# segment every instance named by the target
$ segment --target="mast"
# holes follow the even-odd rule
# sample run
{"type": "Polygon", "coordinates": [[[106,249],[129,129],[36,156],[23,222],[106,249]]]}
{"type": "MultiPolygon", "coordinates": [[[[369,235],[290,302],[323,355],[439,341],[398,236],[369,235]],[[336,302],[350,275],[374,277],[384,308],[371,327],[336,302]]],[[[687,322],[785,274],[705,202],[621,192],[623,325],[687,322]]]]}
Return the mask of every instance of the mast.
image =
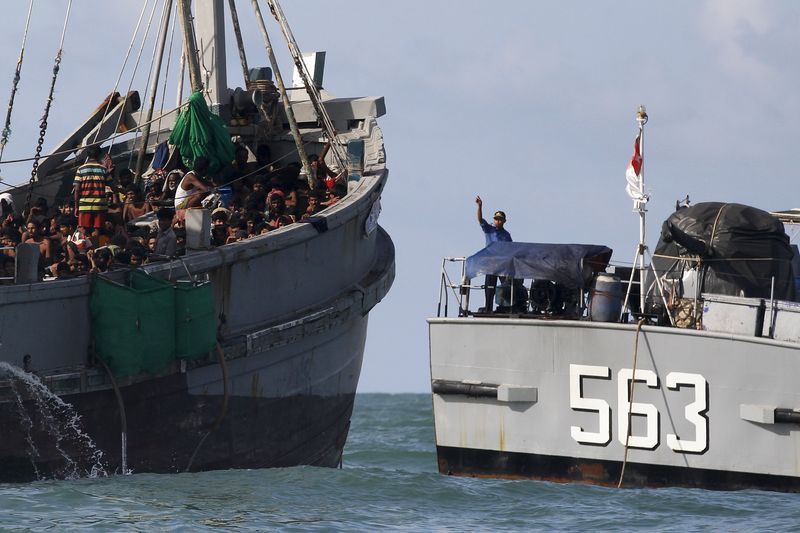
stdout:
{"type": "Polygon", "coordinates": [[[305,150],[302,137],[299,132],[291,104],[280,72],[260,9],[258,4],[258,0],[251,0],[262,35],[267,54],[271,64],[284,107],[292,136],[294,139],[303,168],[309,181],[309,186],[313,189],[316,185],[305,150]]]}
{"type": "Polygon", "coordinates": [[[189,70],[189,75],[191,90],[193,92],[202,91],[203,86],[199,60],[197,53],[197,45],[192,20],[190,4],[191,0],[177,0],[178,13],[180,20],[183,34],[184,48],[184,53],[189,70]]]}
{"type": "Polygon", "coordinates": [[[185,50],[181,52],[179,66],[179,71],[176,102],[175,106],[179,108],[183,101],[183,90],[185,74],[186,66],[186,59],[185,50]]]}
{"type": "Polygon", "coordinates": [[[156,102],[160,74],[164,52],[171,14],[172,0],[164,0],[164,6],[162,16],[162,24],[156,56],[156,61],[153,67],[153,73],[151,77],[151,85],[149,91],[149,103],[146,118],[141,137],[141,147],[138,154],[134,174],[134,179],[137,184],[141,179],[141,173],[149,139],[151,128],[151,122],[156,102]]]}
{"type": "Polygon", "coordinates": [[[241,66],[243,73],[244,83],[247,84],[249,77],[249,70],[245,51],[236,7],[235,0],[228,0],[229,4],[229,11],[230,13],[240,59],[241,66]]]}
{"type": "Polygon", "coordinates": [[[637,111],[636,118],[638,125],[638,133],[635,142],[633,155],[626,171],[626,192],[633,201],[634,209],[639,215],[639,240],[633,262],[630,276],[620,316],[628,309],[629,299],[636,271],[639,271],[640,306],[639,311],[642,316],[644,315],[645,298],[645,288],[644,283],[645,268],[644,263],[647,250],[645,238],[646,205],[649,199],[644,189],[643,158],[643,128],[648,119],[644,105],[640,105],[637,111]]]}
{"type": "Polygon", "coordinates": [[[202,81],[207,99],[211,108],[216,112],[221,104],[227,100],[228,93],[225,38],[225,0],[193,0],[195,8],[195,30],[198,47],[200,69],[202,73],[202,81]]]}
{"type": "MultiPolygon", "coordinates": [[[[645,237],[646,205],[646,195],[644,201],[640,201],[635,204],[639,214],[640,224],[639,233],[640,235],[638,257],[639,263],[640,285],[640,312],[644,314],[645,300],[644,280],[645,272],[645,253],[647,249],[645,237]]],[[[639,151],[641,159],[641,164],[639,176],[639,186],[640,190],[644,196],[644,124],[648,121],[648,116],[644,105],[640,105],[637,111],[636,118],[639,129],[639,151]]]]}

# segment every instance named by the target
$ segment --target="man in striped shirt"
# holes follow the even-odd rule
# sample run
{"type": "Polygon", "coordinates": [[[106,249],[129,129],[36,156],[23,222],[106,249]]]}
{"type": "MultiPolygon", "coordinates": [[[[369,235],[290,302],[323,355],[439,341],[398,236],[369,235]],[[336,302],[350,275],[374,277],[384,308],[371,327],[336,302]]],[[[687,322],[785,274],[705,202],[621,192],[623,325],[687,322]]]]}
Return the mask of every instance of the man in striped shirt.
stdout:
{"type": "Polygon", "coordinates": [[[96,231],[103,227],[108,210],[106,187],[112,185],[112,179],[106,168],[99,162],[100,154],[100,146],[92,145],[86,149],[87,158],[86,163],[80,166],[77,170],[74,182],[74,199],[78,217],[78,227],[82,227],[87,229],[91,228],[96,231]]]}

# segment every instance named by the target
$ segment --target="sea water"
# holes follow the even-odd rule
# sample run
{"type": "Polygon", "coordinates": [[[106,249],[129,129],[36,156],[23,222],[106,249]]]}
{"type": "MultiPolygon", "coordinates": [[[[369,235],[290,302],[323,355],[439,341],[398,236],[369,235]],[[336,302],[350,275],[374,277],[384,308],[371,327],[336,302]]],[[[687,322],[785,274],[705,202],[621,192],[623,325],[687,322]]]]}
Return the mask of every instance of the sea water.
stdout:
{"type": "Polygon", "coordinates": [[[0,530],[55,531],[306,531],[310,530],[503,531],[795,531],[800,530],[800,495],[758,491],[719,492],[690,489],[618,489],[531,481],[490,480],[444,476],[437,473],[430,396],[422,395],[358,394],[342,470],[305,467],[165,475],[143,474],[63,481],[43,481],[26,484],[0,484],[0,530]]]}

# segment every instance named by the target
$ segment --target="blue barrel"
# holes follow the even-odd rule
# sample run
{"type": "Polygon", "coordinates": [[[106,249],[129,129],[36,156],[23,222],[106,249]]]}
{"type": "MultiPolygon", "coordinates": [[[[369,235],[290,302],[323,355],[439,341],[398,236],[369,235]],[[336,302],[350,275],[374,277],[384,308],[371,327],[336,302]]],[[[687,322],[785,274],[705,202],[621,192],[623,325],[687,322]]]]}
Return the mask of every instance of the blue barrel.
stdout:
{"type": "Polygon", "coordinates": [[[623,296],[622,293],[622,285],[620,279],[610,274],[599,273],[596,277],[593,282],[589,295],[589,318],[591,321],[604,322],[618,322],[620,317],[623,296]]]}

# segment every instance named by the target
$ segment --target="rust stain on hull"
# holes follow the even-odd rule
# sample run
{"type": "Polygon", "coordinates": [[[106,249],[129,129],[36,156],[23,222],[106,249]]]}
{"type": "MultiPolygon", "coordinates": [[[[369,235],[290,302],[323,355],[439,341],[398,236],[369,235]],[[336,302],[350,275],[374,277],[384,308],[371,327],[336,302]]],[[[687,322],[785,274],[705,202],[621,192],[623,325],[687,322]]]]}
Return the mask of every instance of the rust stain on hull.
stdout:
{"type": "MultiPolygon", "coordinates": [[[[586,460],[560,456],[548,456],[501,451],[437,446],[438,469],[441,474],[464,477],[546,481],[558,483],[580,483],[599,486],[617,487],[622,465],[621,461],[586,460]]],[[[800,481],[799,477],[688,468],[684,467],[635,463],[627,463],[622,488],[665,487],[699,488],[710,490],[738,490],[755,489],[785,492],[800,492],[800,481]]]]}

